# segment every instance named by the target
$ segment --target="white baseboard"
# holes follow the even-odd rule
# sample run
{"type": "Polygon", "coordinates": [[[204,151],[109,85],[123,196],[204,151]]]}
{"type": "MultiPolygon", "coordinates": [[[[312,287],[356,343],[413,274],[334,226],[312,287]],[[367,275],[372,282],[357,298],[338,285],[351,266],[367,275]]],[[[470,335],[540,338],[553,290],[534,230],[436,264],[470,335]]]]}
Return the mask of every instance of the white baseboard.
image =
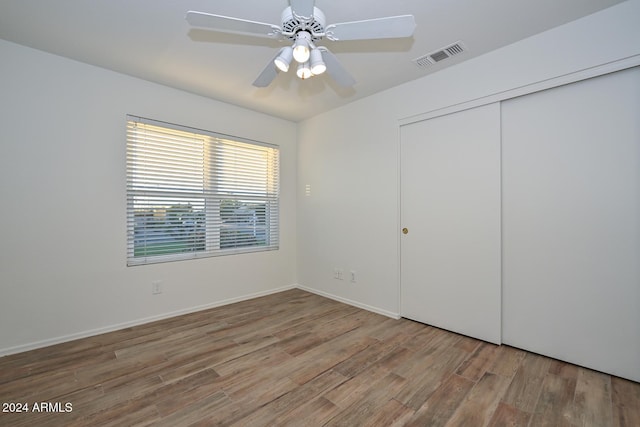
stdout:
{"type": "Polygon", "coordinates": [[[213,308],[260,297],[277,293],[288,290],[297,288],[297,285],[290,285],[274,289],[222,300],[207,304],[167,313],[108,326],[57,337],[7,348],[0,348],[0,357],[23,352],[40,348],[89,337],[127,328],[169,318],[213,308]]]}
{"type": "Polygon", "coordinates": [[[296,288],[356,307],[395,319],[400,319],[400,314],[381,309],[311,288],[299,284],[295,284],[274,289],[222,300],[207,304],[184,309],[122,323],[80,332],[25,344],[6,348],[0,348],[0,357],[23,352],[93,336],[115,331],[156,321],[200,311],[273,294],[296,288]]]}
{"type": "Polygon", "coordinates": [[[322,291],[311,288],[298,284],[295,286],[299,289],[322,296],[330,299],[350,305],[372,312],[386,316],[397,320],[401,318],[401,314],[392,312],[351,300],[322,291]]]}

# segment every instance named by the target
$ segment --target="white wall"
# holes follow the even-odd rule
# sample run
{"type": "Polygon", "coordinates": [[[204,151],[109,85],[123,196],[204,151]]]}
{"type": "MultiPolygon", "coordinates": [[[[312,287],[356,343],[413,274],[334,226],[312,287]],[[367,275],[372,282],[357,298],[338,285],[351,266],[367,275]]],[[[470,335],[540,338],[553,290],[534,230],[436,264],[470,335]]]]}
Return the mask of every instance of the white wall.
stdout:
{"type": "Polygon", "coordinates": [[[5,42],[0,40],[0,193],[2,204],[0,211],[0,354],[18,351],[134,323],[292,286],[296,281],[296,194],[296,127],[293,123],[5,42]],[[277,144],[281,150],[281,249],[276,251],[126,268],[125,117],[127,113],[277,144]],[[151,296],[152,280],[163,280],[164,294],[151,296]]]}
{"type": "MultiPolygon", "coordinates": [[[[399,162],[398,157],[399,135],[399,120],[532,84],[640,54],[640,26],[636,25],[640,12],[640,0],[630,0],[621,4],[431,75],[318,116],[301,123],[299,127],[298,168],[298,278],[300,284],[316,291],[390,314],[399,314],[399,162]],[[354,284],[333,279],[333,267],[357,270],[359,281],[354,284]],[[312,184],[312,195],[305,196],[305,184],[312,184]]],[[[473,41],[468,39],[467,44],[473,50],[473,41]]]]}

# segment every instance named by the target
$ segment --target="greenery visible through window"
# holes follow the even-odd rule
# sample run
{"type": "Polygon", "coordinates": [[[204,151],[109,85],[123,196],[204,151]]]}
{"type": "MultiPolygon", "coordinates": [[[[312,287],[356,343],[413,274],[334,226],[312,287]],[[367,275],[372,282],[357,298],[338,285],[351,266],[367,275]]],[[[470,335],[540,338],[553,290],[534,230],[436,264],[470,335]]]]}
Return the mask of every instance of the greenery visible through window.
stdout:
{"type": "Polygon", "coordinates": [[[279,149],[275,146],[154,121],[128,116],[127,129],[127,197],[128,265],[133,265],[278,248],[279,200],[279,149]]]}

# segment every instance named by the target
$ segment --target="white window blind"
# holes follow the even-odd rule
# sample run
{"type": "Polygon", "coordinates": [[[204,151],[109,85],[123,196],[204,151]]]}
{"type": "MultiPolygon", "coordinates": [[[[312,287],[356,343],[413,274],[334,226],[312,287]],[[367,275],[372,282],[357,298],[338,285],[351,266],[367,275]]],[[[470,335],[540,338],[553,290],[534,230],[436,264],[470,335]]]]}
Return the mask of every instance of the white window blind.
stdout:
{"type": "Polygon", "coordinates": [[[127,115],[127,230],[128,234],[127,265],[135,265],[228,254],[278,249],[279,223],[279,148],[275,146],[127,115]]]}

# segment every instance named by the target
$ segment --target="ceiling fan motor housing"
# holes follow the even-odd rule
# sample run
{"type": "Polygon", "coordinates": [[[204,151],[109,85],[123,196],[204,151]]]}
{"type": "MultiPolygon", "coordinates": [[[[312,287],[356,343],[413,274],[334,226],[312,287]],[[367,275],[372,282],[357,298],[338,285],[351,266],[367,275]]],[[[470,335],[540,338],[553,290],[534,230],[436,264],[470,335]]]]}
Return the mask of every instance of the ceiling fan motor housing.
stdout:
{"type": "Polygon", "coordinates": [[[326,23],[326,19],[324,13],[316,7],[314,7],[313,17],[302,17],[294,14],[290,6],[283,10],[281,17],[283,34],[291,40],[295,40],[297,32],[306,31],[310,33],[312,42],[315,42],[319,40],[323,37],[326,23]]]}

